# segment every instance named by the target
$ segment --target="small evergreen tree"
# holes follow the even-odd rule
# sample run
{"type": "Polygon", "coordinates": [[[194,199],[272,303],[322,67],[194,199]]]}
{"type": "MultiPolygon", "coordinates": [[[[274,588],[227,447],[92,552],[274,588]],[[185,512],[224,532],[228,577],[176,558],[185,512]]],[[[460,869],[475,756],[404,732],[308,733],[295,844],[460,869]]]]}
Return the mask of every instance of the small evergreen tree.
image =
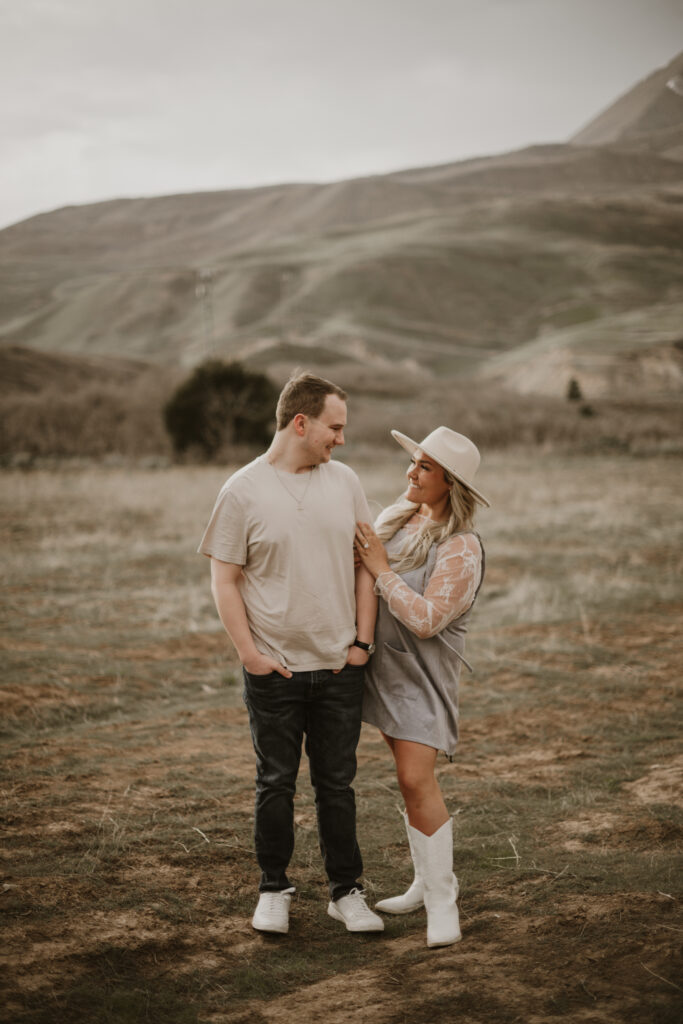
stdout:
{"type": "Polygon", "coordinates": [[[215,457],[221,449],[232,444],[264,444],[269,441],[274,421],[278,391],[264,374],[248,371],[240,364],[211,359],[197,366],[191,375],[175,392],[164,408],[164,421],[175,451],[179,454],[196,447],[207,460],[215,457]]]}
{"type": "Polygon", "coordinates": [[[566,398],[570,401],[581,401],[583,397],[579,383],[575,378],[571,378],[568,385],[566,398]]]}

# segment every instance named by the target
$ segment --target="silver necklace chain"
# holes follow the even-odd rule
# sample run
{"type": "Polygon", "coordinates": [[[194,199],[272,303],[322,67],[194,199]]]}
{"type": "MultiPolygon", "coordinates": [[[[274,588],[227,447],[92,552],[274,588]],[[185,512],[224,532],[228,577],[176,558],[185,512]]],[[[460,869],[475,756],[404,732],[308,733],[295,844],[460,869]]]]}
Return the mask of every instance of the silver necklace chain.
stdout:
{"type": "Polygon", "coordinates": [[[296,496],[284,482],[279,472],[273,463],[269,463],[274,471],[276,476],[283,488],[295,502],[297,511],[303,511],[304,507],[304,503],[312,478],[317,467],[313,467],[308,474],[308,478],[306,485],[300,498],[296,496]]]}

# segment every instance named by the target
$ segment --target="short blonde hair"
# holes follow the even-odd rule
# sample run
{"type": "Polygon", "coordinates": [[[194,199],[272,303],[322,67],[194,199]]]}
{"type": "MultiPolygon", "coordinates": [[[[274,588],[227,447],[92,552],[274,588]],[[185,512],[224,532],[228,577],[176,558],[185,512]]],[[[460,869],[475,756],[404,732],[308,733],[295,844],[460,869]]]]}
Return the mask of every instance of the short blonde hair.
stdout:
{"type": "Polygon", "coordinates": [[[283,388],[278,400],[276,411],[276,422],[278,431],[284,429],[298,413],[314,418],[319,417],[322,412],[327,395],[333,394],[346,402],[347,394],[340,387],[325,379],[309,373],[295,371],[283,388]]]}

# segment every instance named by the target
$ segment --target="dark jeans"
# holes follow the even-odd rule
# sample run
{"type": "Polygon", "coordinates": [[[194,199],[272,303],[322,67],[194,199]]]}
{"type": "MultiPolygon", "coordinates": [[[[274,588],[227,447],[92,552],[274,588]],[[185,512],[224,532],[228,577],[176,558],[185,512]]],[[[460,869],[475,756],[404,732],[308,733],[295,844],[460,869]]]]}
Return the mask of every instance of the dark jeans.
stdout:
{"type": "Polygon", "coordinates": [[[243,670],[245,684],[244,699],[248,709],[257,767],[255,814],[255,845],[258,862],[262,872],[259,891],[279,891],[291,887],[286,873],[294,848],[294,797],[304,735],[311,782],[314,789],[320,846],[332,900],[338,899],[360,885],[363,864],[356,838],[356,813],[354,792],[351,785],[356,772],[356,749],[360,734],[364,669],[346,665],[337,675],[330,670],[295,672],[290,680],[275,672],[265,676],[252,675],[243,670]]]}

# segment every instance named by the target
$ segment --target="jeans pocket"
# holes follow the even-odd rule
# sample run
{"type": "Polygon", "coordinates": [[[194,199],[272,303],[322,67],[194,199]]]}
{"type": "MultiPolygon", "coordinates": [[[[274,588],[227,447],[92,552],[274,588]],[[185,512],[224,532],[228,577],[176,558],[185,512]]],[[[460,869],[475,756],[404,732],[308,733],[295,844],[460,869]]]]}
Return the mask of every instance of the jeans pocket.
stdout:
{"type": "Polygon", "coordinates": [[[341,676],[346,675],[353,676],[364,673],[367,665],[356,665],[347,663],[338,671],[337,676],[341,676]]]}
{"type": "Polygon", "coordinates": [[[279,684],[290,682],[279,673],[274,671],[265,675],[252,674],[242,667],[244,684],[243,699],[247,706],[254,705],[266,702],[271,703],[280,696],[283,689],[279,684]]]}

